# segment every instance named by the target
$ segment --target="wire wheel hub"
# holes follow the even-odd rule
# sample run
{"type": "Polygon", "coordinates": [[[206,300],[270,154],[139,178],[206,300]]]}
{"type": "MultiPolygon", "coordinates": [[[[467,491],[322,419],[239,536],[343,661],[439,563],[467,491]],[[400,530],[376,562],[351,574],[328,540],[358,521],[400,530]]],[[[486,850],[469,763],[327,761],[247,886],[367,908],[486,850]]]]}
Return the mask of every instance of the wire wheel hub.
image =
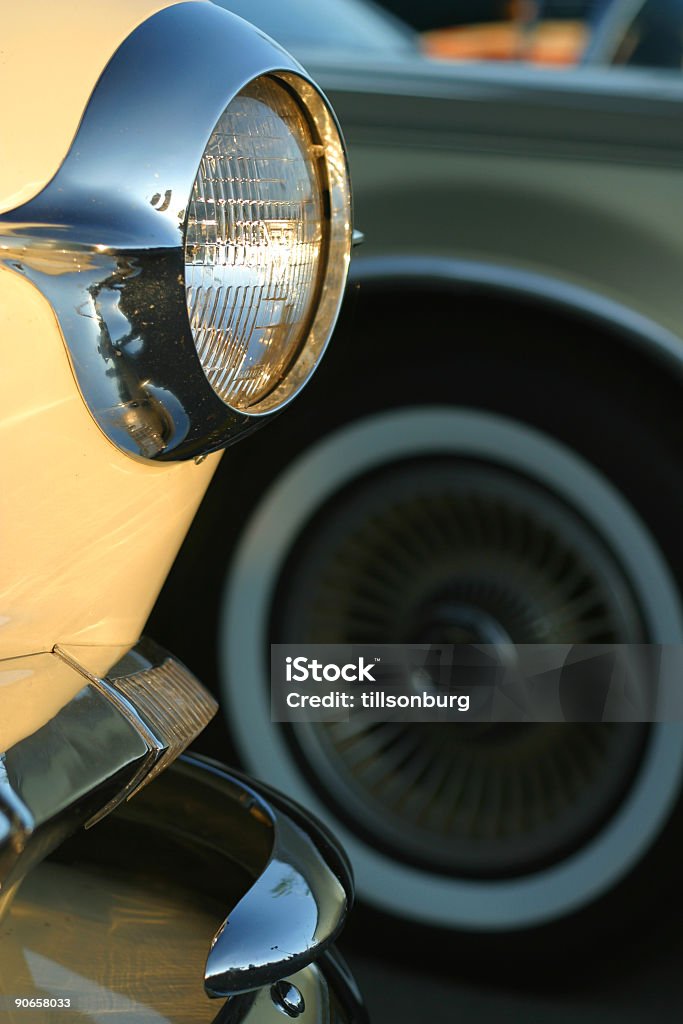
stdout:
{"type": "MultiPolygon", "coordinates": [[[[604,539],[567,503],[531,479],[493,464],[448,457],[407,460],[357,479],[326,503],[303,529],[282,572],[274,603],[273,641],[313,643],[635,643],[647,640],[640,612],[624,572],[604,539]]],[[[524,875],[561,860],[591,837],[614,812],[638,768],[648,731],[647,726],[596,724],[519,726],[365,722],[354,720],[338,723],[297,723],[290,728],[296,751],[311,767],[318,786],[349,826],[394,857],[446,874],[491,878],[524,875]]]]}

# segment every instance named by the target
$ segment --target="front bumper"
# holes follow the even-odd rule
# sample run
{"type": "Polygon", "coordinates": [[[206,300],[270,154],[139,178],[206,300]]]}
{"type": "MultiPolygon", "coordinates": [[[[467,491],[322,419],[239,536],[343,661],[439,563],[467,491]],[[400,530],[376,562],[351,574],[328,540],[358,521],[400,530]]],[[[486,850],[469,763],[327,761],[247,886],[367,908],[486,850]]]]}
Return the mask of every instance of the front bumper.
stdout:
{"type": "MultiPolygon", "coordinates": [[[[334,839],[302,810],[278,794],[208,760],[188,755],[179,758],[149,786],[142,786],[188,738],[194,680],[184,668],[148,648],[146,662],[139,650],[126,656],[130,671],[88,676],[87,684],[34,733],[14,743],[0,760],[0,873],[6,916],[0,928],[1,963],[10,965],[10,978],[0,977],[5,998],[36,1000],[67,997],[81,1015],[96,1017],[105,1001],[108,1014],[153,1011],[154,1019],[175,1020],[181,1003],[183,1021],[262,1022],[281,1020],[283,1014],[305,1022],[361,1024],[365,1015],[355,984],[331,947],[354,897],[349,863],[334,839]],[[9,898],[32,869],[12,903],[9,898]],[[139,964],[134,953],[146,950],[139,964]]],[[[197,690],[199,706],[209,710],[208,694],[197,690]]],[[[81,670],[69,655],[61,660],[72,672],[81,670]]]]}

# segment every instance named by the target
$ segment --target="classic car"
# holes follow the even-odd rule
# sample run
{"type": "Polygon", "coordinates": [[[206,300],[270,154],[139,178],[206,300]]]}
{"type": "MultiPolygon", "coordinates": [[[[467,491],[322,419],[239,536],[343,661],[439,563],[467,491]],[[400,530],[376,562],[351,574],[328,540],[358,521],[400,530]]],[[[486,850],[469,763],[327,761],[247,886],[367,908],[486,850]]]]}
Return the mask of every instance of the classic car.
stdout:
{"type": "Polygon", "coordinates": [[[622,937],[673,911],[683,765],[683,736],[677,723],[541,725],[480,730],[454,725],[272,724],[269,697],[269,643],[415,642],[679,644],[683,638],[682,450],[683,238],[677,215],[683,201],[683,79],[679,73],[592,66],[560,71],[523,65],[429,62],[373,4],[359,21],[357,0],[309,5],[303,33],[282,3],[226,1],[221,4],[279,32],[332,98],[349,144],[356,222],[367,237],[353,268],[334,344],[304,398],[277,423],[225,457],[155,613],[155,629],[197,662],[221,699],[231,742],[248,770],[282,786],[334,828],[350,854],[366,915],[363,933],[415,950],[415,925],[424,926],[418,950],[476,950],[506,941],[506,955],[557,955],[562,945],[622,937]],[[180,594],[189,595],[195,616],[175,611],[180,594]]]}
{"type": "Polygon", "coordinates": [[[216,712],[215,700],[180,661],[141,635],[146,617],[224,449],[263,422],[304,388],[326,346],[341,300],[351,245],[350,190],[344,146],[331,108],[307,73],[283,49],[246,22],[207,3],[148,0],[54,4],[37,0],[2,11],[0,175],[0,451],[3,470],[0,609],[0,1007],[12,1019],[266,1022],[287,1016],[317,1023],[365,1019],[354,981],[331,946],[353,901],[350,865],[336,841],[290,800],[205,758],[182,753],[216,712]]]}

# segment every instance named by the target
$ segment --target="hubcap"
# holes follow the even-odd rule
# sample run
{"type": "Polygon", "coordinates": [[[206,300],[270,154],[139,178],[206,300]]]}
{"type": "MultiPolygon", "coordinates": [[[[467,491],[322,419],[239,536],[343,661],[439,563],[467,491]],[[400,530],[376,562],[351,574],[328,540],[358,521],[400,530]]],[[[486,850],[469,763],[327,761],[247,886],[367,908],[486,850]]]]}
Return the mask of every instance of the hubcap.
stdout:
{"type": "MultiPolygon", "coordinates": [[[[274,602],[273,641],[302,643],[425,642],[494,644],[529,643],[638,643],[647,639],[640,611],[620,566],[604,541],[571,506],[528,478],[501,467],[454,457],[403,461],[355,481],[328,501],[304,528],[282,573],[274,602]]],[[[525,874],[561,860],[585,841],[612,815],[636,772],[647,736],[647,726],[602,724],[518,726],[364,722],[355,719],[336,723],[295,723],[291,739],[310,765],[317,783],[348,825],[394,856],[446,874],[491,878],[525,874]]]]}

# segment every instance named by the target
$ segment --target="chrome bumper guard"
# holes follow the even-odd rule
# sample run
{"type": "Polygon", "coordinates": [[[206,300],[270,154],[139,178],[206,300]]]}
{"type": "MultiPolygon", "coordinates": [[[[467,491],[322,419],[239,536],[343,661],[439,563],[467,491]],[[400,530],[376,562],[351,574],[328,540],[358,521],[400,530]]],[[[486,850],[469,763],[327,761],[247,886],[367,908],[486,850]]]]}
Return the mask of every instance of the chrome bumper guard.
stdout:
{"type": "Polygon", "coordinates": [[[84,685],[50,720],[0,754],[0,910],[5,909],[24,875],[50,852],[58,862],[88,861],[102,868],[140,870],[153,864],[156,876],[232,907],[207,950],[203,987],[208,997],[226,998],[215,1024],[262,1024],[288,1016],[303,1022],[361,1024],[367,1017],[353,980],[332,946],[354,897],[350,864],[333,838],[300,808],[273,791],[205,759],[186,754],[161,774],[215,713],[215,703],[185,668],[147,641],[130,652],[103,676],[84,666],[80,651],[56,651],[64,670],[82,674],[84,685]]]}

